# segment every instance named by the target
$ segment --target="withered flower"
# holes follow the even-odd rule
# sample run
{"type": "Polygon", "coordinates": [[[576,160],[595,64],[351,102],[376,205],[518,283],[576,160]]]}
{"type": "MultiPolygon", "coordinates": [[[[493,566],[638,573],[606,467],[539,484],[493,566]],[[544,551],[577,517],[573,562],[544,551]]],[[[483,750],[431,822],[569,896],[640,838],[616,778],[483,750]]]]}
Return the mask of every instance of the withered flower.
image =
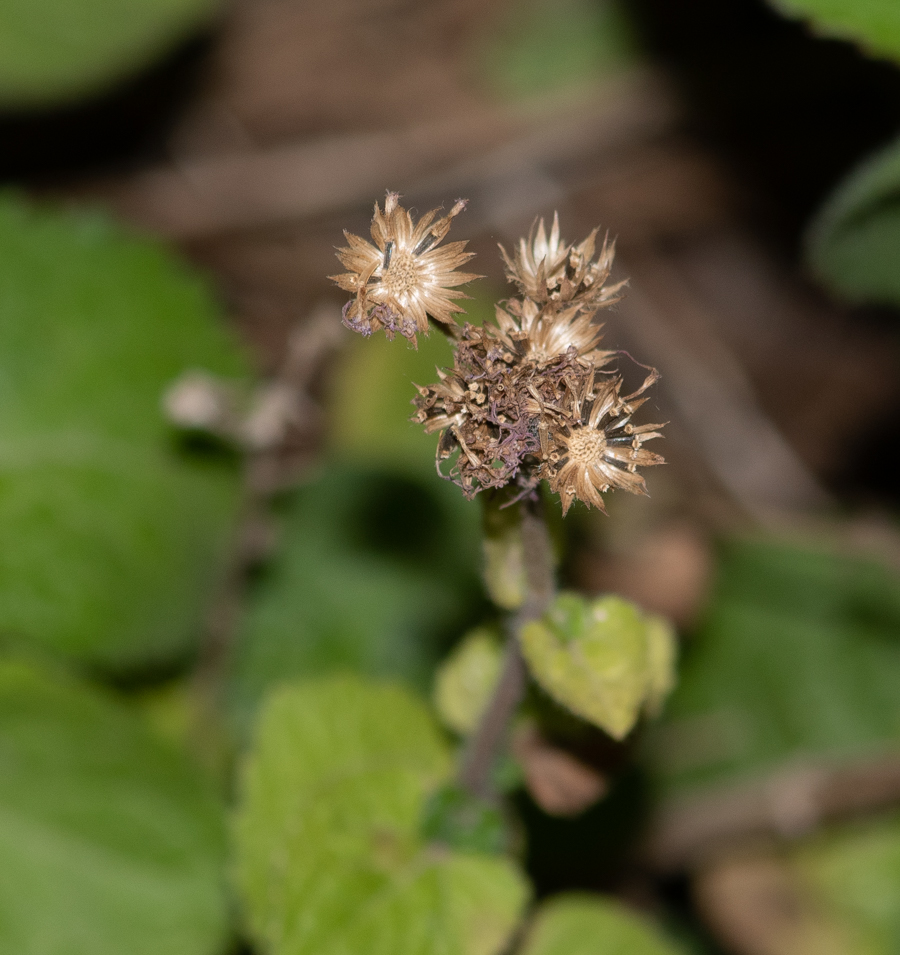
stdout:
{"type": "Polygon", "coordinates": [[[596,368],[605,365],[613,356],[613,352],[601,350],[599,346],[602,335],[602,325],[595,321],[595,308],[585,309],[580,303],[570,304],[560,308],[553,302],[546,302],[542,307],[526,296],[520,299],[510,299],[504,306],[496,305],[496,335],[508,348],[523,360],[542,362],[570,353],[591,360],[596,368]]]}
{"type": "MultiPolygon", "coordinates": [[[[636,392],[622,397],[622,376],[606,368],[616,353],[600,348],[602,327],[596,320],[598,311],[620,300],[624,281],[607,287],[615,246],[606,239],[596,251],[596,229],[578,246],[562,242],[556,214],[549,237],[542,219],[520,243],[514,260],[503,252],[510,280],[517,284],[522,294],[496,307],[496,322],[477,327],[467,323],[454,337],[453,366],[438,372],[438,383],[417,387],[415,420],[429,433],[440,432],[436,457],[438,472],[457,483],[469,498],[486,489],[515,485],[521,496],[532,494],[542,479],[560,496],[565,515],[575,498],[604,510],[602,494],[615,488],[646,494],[646,485],[637,468],[664,463],[662,458],[642,446],[660,435],[660,424],[633,425],[631,416],[648,399],[640,397],[659,377],[653,370],[636,392]]],[[[434,223],[436,209],[414,225],[408,212],[397,205],[397,195],[389,192],[383,214],[377,207],[371,233],[376,246],[348,234],[349,247],[338,253],[349,272],[334,279],[357,296],[345,309],[344,324],[367,335],[382,327],[390,338],[396,330],[414,342],[416,333],[427,329],[427,316],[449,324],[461,293],[449,290],[473,277],[453,270],[469,258],[462,242],[436,249],[464,204],[458,202],[448,215],[434,223]]]]}
{"type": "Polygon", "coordinates": [[[549,480],[551,490],[560,494],[564,516],[576,497],[606,512],[601,494],[612,488],[619,488],[641,494],[646,494],[645,480],[637,471],[638,467],[665,463],[661,456],[643,448],[644,442],[661,436],[661,424],[633,425],[631,416],[648,399],[639,397],[659,376],[654,370],[635,393],[624,397],[620,395],[622,379],[618,376],[598,380],[597,372],[592,370],[585,378],[578,393],[570,391],[561,405],[559,423],[552,436],[553,449],[545,456],[540,473],[549,480]]]}
{"type": "Polygon", "coordinates": [[[347,327],[366,336],[382,328],[390,340],[397,331],[415,345],[417,333],[428,334],[428,317],[447,325],[454,325],[453,314],[464,310],[455,301],[466,296],[455,288],[480,276],[455,270],[474,255],[465,251],[466,240],[438,247],[449,231],[452,221],[466,206],[465,200],[458,200],[448,214],[434,221],[440,209],[430,210],[416,224],[408,211],[399,205],[399,194],[388,191],[383,212],[376,202],[371,229],[372,243],[345,231],[348,246],[336,254],[348,272],[330,277],[344,290],[355,293],[355,298],[345,306],[343,320],[347,327]]]}
{"type": "Polygon", "coordinates": [[[615,242],[611,243],[605,237],[595,262],[594,258],[598,229],[593,230],[585,240],[577,245],[565,243],[560,237],[558,216],[555,212],[549,240],[543,219],[539,220],[536,231],[533,227],[528,239],[521,239],[513,260],[501,244],[500,249],[507,268],[507,278],[518,286],[524,296],[539,304],[555,301],[559,303],[577,302],[584,307],[596,309],[610,305],[620,300],[625,281],[606,287],[605,283],[609,276],[615,253],[615,242]]]}

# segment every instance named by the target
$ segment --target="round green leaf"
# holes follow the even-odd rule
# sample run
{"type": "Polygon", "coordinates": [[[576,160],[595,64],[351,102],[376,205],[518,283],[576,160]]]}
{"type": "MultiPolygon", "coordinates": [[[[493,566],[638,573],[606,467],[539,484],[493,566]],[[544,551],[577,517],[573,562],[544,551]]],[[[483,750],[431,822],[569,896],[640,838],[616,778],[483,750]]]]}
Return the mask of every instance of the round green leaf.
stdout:
{"type": "Polygon", "coordinates": [[[773,5],[787,16],[808,20],[816,32],[823,36],[855,42],[870,54],[900,60],[900,7],[892,0],[772,0],[773,5]]]}
{"type": "Polygon", "coordinates": [[[680,949],[665,939],[651,925],[617,902],[592,895],[572,893],[558,896],[543,904],[535,916],[520,955],[679,955],[680,949]]]}
{"type": "Polygon", "coordinates": [[[574,594],[561,594],[555,600],[544,617],[527,625],[521,635],[523,652],[533,675],[548,693],[579,716],[595,724],[617,739],[622,739],[633,728],[644,705],[649,701],[658,703],[659,687],[666,663],[657,647],[651,656],[649,631],[653,628],[633,604],[611,595],[590,602],[574,594]]]}
{"type": "Polygon", "coordinates": [[[184,653],[197,632],[230,534],[239,491],[236,468],[214,457],[180,450],[161,412],[161,395],[168,384],[186,368],[200,367],[226,375],[240,374],[244,367],[204,286],[157,245],[125,236],[102,220],[34,210],[8,196],[0,198],[0,521],[5,536],[0,558],[0,635],[34,642],[87,663],[107,667],[147,665],[184,653]]]}
{"type": "Polygon", "coordinates": [[[447,777],[451,766],[447,748],[423,703],[399,687],[339,677],[287,686],[274,693],[262,713],[255,749],[245,767],[236,831],[237,875],[252,935],[272,955],[335,955],[363,951],[370,955],[495,955],[508,940],[528,894],[517,870],[505,859],[424,844],[420,831],[428,797],[447,777]]]}
{"type": "Polygon", "coordinates": [[[0,951],[26,955],[212,955],[220,950],[229,926],[223,876],[225,843],[222,808],[197,773],[179,754],[161,744],[128,712],[85,687],[53,681],[18,663],[1,663],[0,668],[0,951]]]}
{"type": "Polygon", "coordinates": [[[17,107],[39,106],[70,101],[102,89],[121,77],[132,75],[164,53],[211,17],[221,0],[38,0],[0,0],[0,106],[17,107]]]}
{"type": "Polygon", "coordinates": [[[489,628],[482,627],[468,633],[441,666],[436,677],[434,697],[435,706],[444,724],[461,735],[468,735],[476,728],[499,678],[502,662],[502,653],[497,634],[489,628]]]}

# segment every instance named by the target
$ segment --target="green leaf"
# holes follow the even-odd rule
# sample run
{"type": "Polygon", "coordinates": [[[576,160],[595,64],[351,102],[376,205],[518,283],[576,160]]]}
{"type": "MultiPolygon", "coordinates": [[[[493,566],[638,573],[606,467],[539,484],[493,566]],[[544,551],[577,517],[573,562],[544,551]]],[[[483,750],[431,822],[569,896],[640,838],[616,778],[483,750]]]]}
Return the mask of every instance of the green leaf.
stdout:
{"type": "Polygon", "coordinates": [[[896,60],[900,59],[900,9],[894,0],[771,0],[772,4],[786,16],[808,20],[816,32],[825,37],[855,42],[872,55],[886,57],[896,60]]]}
{"type": "Polygon", "coordinates": [[[490,628],[482,627],[468,633],[441,666],[438,671],[435,683],[434,701],[438,714],[446,726],[463,736],[468,735],[476,728],[500,675],[502,652],[497,633],[490,628]]]}
{"type": "Polygon", "coordinates": [[[679,955],[680,949],[668,941],[650,924],[617,902],[594,895],[572,893],[558,896],[544,903],[538,911],[530,928],[520,955],[679,955]]]}
{"type": "Polygon", "coordinates": [[[287,679],[353,669],[373,675],[402,677],[426,689],[440,654],[442,636],[464,625],[469,604],[478,598],[476,524],[468,527],[456,520],[457,491],[429,475],[415,480],[395,472],[333,465],[291,497],[283,513],[279,550],[271,567],[252,592],[238,644],[230,691],[235,717],[244,725],[269,686],[287,679]]]}
{"type": "Polygon", "coordinates": [[[0,668],[0,951],[23,955],[209,955],[221,949],[229,927],[224,890],[224,813],[202,778],[176,751],[158,742],[133,715],[88,688],[48,678],[21,664],[1,663],[0,668]]]}
{"type": "Polygon", "coordinates": [[[900,303],[900,274],[896,268],[897,250],[900,246],[900,140],[895,140],[892,144],[870,157],[844,180],[825,204],[810,228],[807,238],[806,256],[813,273],[833,293],[853,303],[900,303]]]}
{"type": "Polygon", "coordinates": [[[399,687],[337,677],[287,686],[273,693],[262,713],[255,747],[244,769],[240,805],[236,823],[237,875],[252,935],[272,955],[334,955],[361,951],[371,955],[496,955],[507,942],[528,896],[525,883],[512,864],[500,858],[425,845],[419,832],[427,799],[449,777],[449,752],[423,703],[399,687]]]}
{"type": "Polygon", "coordinates": [[[28,0],[0,0],[0,106],[31,107],[67,102],[101,90],[120,78],[133,75],[211,19],[220,0],[28,0]]]}
{"type": "Polygon", "coordinates": [[[656,742],[656,770],[668,787],[679,790],[757,776],[797,757],[855,757],[895,746],[900,730],[900,584],[898,574],[874,562],[772,540],[729,541],[722,548],[717,583],[705,623],[692,639],[656,742]]]}
{"type": "Polygon", "coordinates": [[[900,883],[900,817],[891,819],[865,822],[823,834],[791,850],[789,860],[815,910],[826,913],[834,924],[834,936],[846,940],[845,946],[837,950],[852,955],[895,955],[900,937],[900,899],[897,888],[900,883]]]}
{"type": "Polygon", "coordinates": [[[672,665],[662,644],[666,636],[657,623],[649,623],[635,606],[620,598],[609,596],[590,601],[573,594],[563,594],[557,597],[544,617],[527,625],[521,634],[523,651],[533,675],[549,694],[576,714],[600,727],[616,739],[623,739],[633,727],[646,704],[658,707],[668,679],[667,668],[672,665]]]}
{"type": "Polygon", "coordinates": [[[164,388],[185,368],[201,367],[230,376],[245,369],[204,286],[157,245],[127,236],[100,219],[30,209],[20,201],[0,196],[0,417],[0,523],[5,537],[0,559],[0,631],[99,667],[151,665],[185,653],[194,641],[223,557],[236,509],[238,482],[236,468],[212,457],[179,449],[159,407],[164,388]]]}

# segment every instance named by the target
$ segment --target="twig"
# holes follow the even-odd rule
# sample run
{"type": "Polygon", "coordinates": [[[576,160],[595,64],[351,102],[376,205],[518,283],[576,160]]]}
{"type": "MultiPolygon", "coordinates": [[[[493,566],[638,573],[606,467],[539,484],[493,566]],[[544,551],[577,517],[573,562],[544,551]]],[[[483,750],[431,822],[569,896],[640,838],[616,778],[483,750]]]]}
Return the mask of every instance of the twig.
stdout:
{"type": "Polygon", "coordinates": [[[293,462],[285,459],[291,435],[309,429],[315,422],[317,407],[310,397],[310,388],[326,356],[337,346],[341,332],[338,307],[322,303],[312,315],[293,329],[282,366],[274,379],[260,388],[250,414],[240,427],[238,437],[246,452],[242,481],[242,501],[234,545],[208,618],[194,673],[195,686],[208,714],[215,710],[243,607],[247,580],[251,570],[266,554],[272,544],[267,521],[268,504],[272,494],[297,481],[299,476],[293,462]]]}
{"type": "Polygon", "coordinates": [[[460,785],[473,795],[482,798],[492,798],[494,794],[491,771],[508,731],[510,721],[524,693],[527,674],[518,636],[526,624],[542,615],[554,594],[554,570],[552,548],[540,501],[525,500],[518,504],[525,561],[526,595],[523,605],[510,622],[501,675],[492,697],[474,734],[470,737],[463,756],[460,774],[460,785]]]}

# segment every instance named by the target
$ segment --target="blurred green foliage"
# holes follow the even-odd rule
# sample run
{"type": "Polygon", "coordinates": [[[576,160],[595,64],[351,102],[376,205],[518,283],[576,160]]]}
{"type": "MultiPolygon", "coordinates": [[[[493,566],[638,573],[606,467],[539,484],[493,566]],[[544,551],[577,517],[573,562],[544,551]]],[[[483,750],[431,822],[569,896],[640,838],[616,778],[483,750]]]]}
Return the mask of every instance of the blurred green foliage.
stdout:
{"type": "Polygon", "coordinates": [[[654,745],[654,770],[670,790],[752,776],[800,756],[857,756],[895,745],[900,741],[900,581],[893,572],[874,562],[767,540],[743,540],[729,543],[722,548],[717,585],[706,619],[687,647],[679,681],[654,745]]]}
{"type": "MultiPolygon", "coordinates": [[[[437,381],[437,369],[453,364],[452,350],[447,338],[439,332],[420,337],[417,351],[402,340],[389,341],[380,334],[367,339],[348,333],[349,339],[335,368],[328,400],[329,414],[328,438],[332,453],[341,460],[382,466],[394,472],[408,474],[439,484],[433,463],[438,436],[425,434],[421,426],[409,421],[414,411],[415,384],[424,385],[437,381]]],[[[476,297],[464,303],[468,313],[459,320],[480,324],[494,313],[493,305],[480,286],[486,283],[478,283],[467,290],[476,297]]],[[[464,501],[460,490],[447,484],[447,492],[457,501],[459,518],[468,512],[473,526],[477,528],[480,517],[479,504],[464,501]]],[[[481,535],[478,529],[475,539],[476,545],[481,535]]]]}
{"type": "Polygon", "coordinates": [[[0,0],[0,107],[21,109],[66,103],[103,90],[117,80],[131,76],[161,56],[201,26],[211,21],[222,0],[47,0],[0,0]]]}
{"type": "Polygon", "coordinates": [[[682,950],[666,939],[650,924],[640,918],[620,903],[594,895],[570,893],[549,899],[540,906],[529,929],[521,955],[677,955],[682,950]]]}
{"type": "Polygon", "coordinates": [[[503,15],[489,32],[478,53],[479,70],[490,88],[503,97],[517,99],[556,92],[563,89],[581,86],[616,73],[634,64],[637,59],[637,43],[622,6],[615,0],[520,0],[502,7],[503,15]]]}
{"type": "Polygon", "coordinates": [[[441,664],[436,675],[433,697],[436,711],[443,724],[461,736],[466,736],[475,730],[490,700],[500,675],[502,664],[502,643],[498,629],[489,627],[478,627],[466,634],[441,664]]]}
{"type": "Polygon", "coordinates": [[[254,936],[274,955],[332,955],[360,951],[399,955],[494,955],[509,938],[528,898],[526,883],[512,863],[495,856],[428,847],[420,832],[428,797],[451,773],[450,752],[426,707],[406,689],[345,676],[283,687],[271,696],[260,719],[256,742],[245,767],[237,825],[238,879],[254,936]]]}
{"type": "Polygon", "coordinates": [[[900,6],[893,0],[770,0],[774,6],[787,16],[801,18],[808,21],[813,30],[821,36],[855,42],[872,55],[900,60],[900,6]]]}
{"type": "Polygon", "coordinates": [[[870,158],[846,178],[821,209],[808,232],[806,253],[810,268],[823,285],[839,296],[854,303],[900,304],[900,270],[896,267],[900,244],[900,141],[896,141],[870,158]]]}
{"type": "Polygon", "coordinates": [[[0,554],[0,637],[20,643],[33,643],[92,666],[118,670],[159,664],[186,653],[193,644],[228,543],[238,495],[236,464],[179,446],[161,411],[161,397],[167,385],[186,369],[196,367],[234,377],[246,369],[205,286],[155,243],[130,237],[100,218],[32,209],[8,195],[0,200],[0,393],[0,519],[5,543],[0,554]]]}
{"type": "MultiPolygon", "coordinates": [[[[896,267],[897,251],[900,246],[900,142],[896,141],[869,157],[849,173],[823,205],[807,231],[805,255],[811,272],[832,293],[852,303],[900,304],[900,275],[896,267]]],[[[870,55],[900,62],[900,5],[893,0],[771,0],[774,6],[788,16],[804,18],[820,36],[854,42],[870,55]]]]}
{"type": "Polygon", "coordinates": [[[445,642],[466,624],[467,608],[480,601],[477,566],[477,510],[433,473],[414,481],[407,473],[346,464],[329,466],[283,503],[279,551],[273,564],[252,587],[232,673],[231,698],[239,721],[244,724],[265,691],[274,683],[295,677],[345,670],[402,677],[426,689],[445,642]]]}
{"type": "Polygon", "coordinates": [[[817,909],[828,914],[836,936],[845,940],[843,950],[849,955],[894,955],[900,947],[900,818],[858,823],[842,829],[833,829],[792,850],[789,856],[791,866],[817,909]]]}
{"type": "Polygon", "coordinates": [[[122,955],[208,955],[225,943],[229,921],[224,886],[225,839],[224,810],[201,774],[185,757],[157,741],[127,710],[92,689],[44,676],[22,663],[0,662],[0,950],[18,955],[122,955]]]}

